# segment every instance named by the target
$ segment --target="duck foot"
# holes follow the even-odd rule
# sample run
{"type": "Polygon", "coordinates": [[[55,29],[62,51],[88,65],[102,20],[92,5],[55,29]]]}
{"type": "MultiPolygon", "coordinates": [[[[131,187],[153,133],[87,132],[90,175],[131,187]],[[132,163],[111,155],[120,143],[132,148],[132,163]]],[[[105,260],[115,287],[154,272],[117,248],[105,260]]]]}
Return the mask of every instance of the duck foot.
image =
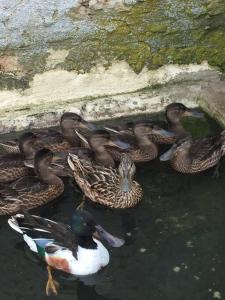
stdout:
{"type": "Polygon", "coordinates": [[[46,286],[46,295],[48,296],[52,294],[57,295],[58,295],[59,283],[55,280],[53,279],[52,274],[51,272],[52,268],[51,266],[47,266],[48,276],[48,280],[46,286]]]}
{"type": "Polygon", "coordinates": [[[212,177],[215,178],[219,178],[220,174],[219,173],[220,162],[219,161],[217,165],[216,165],[214,170],[213,173],[212,177]]]}
{"type": "Polygon", "coordinates": [[[85,195],[83,195],[82,200],[82,201],[76,208],[76,210],[83,210],[84,209],[85,201],[85,197],[86,199],[85,195]]]}

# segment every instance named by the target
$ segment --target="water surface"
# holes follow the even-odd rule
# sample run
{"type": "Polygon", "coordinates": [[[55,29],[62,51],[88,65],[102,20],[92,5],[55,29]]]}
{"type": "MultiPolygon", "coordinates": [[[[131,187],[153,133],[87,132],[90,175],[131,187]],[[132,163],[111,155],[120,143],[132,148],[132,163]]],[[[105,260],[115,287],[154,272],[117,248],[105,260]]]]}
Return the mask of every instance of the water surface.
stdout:
{"type": "MultiPolygon", "coordinates": [[[[105,300],[109,299],[118,300],[200,300],[225,299],[224,271],[225,267],[225,199],[224,195],[225,179],[225,165],[223,161],[220,170],[220,178],[212,179],[212,170],[196,175],[185,175],[177,173],[170,168],[169,164],[156,160],[143,165],[139,164],[137,168],[136,178],[143,187],[144,191],[143,201],[135,208],[124,210],[113,210],[89,203],[85,207],[94,214],[101,225],[117,236],[125,238],[126,244],[120,249],[109,249],[111,256],[110,264],[101,272],[82,281],[58,271],[54,273],[61,286],[57,300],[105,300]]],[[[6,218],[0,218],[0,300],[28,300],[57,299],[45,296],[45,286],[47,275],[45,264],[35,257],[23,243],[20,235],[14,232],[8,227],[6,218]]],[[[60,221],[67,222],[76,206],[80,203],[82,196],[81,192],[72,184],[71,180],[65,179],[65,192],[60,198],[44,207],[32,211],[36,214],[60,221]]],[[[185,123],[195,136],[202,136],[218,132],[220,128],[212,121],[208,119],[204,122],[190,120],[185,123]]]]}

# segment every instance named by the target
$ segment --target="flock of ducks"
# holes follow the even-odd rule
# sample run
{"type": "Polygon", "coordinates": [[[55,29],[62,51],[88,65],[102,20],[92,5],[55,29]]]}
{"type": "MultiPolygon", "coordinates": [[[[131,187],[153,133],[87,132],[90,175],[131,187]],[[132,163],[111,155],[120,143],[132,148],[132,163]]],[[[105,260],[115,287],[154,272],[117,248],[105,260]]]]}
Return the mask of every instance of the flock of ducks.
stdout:
{"type": "Polygon", "coordinates": [[[57,294],[58,284],[52,277],[51,267],[77,276],[93,274],[109,263],[109,253],[99,239],[104,239],[113,247],[119,247],[125,244],[123,240],[113,236],[100,226],[91,214],[83,209],[81,204],[73,215],[70,225],[57,222],[37,216],[29,214],[28,210],[44,205],[61,195],[64,190],[64,184],[61,178],[67,176],[72,177],[83,192],[84,197],[94,202],[112,208],[126,208],[133,207],[141,201],[142,195],[142,189],[139,183],[133,179],[136,170],[135,162],[144,162],[153,160],[158,156],[160,144],[172,144],[171,148],[159,157],[161,161],[170,160],[171,165],[176,171],[184,173],[197,173],[218,165],[221,158],[225,153],[225,132],[213,137],[193,140],[191,136],[182,126],[181,119],[187,116],[202,118],[203,114],[180,103],[172,103],[166,107],[165,116],[167,123],[166,128],[162,128],[147,119],[114,126],[99,127],[85,120],[75,113],[69,112],[64,113],[61,118],[59,131],[51,129],[41,130],[35,130],[22,134],[18,140],[11,140],[0,144],[3,149],[8,153],[0,157],[0,215],[11,215],[8,222],[12,229],[22,234],[24,240],[32,251],[36,253],[46,261],[48,270],[48,279],[46,287],[46,295],[52,293],[57,294]]]}

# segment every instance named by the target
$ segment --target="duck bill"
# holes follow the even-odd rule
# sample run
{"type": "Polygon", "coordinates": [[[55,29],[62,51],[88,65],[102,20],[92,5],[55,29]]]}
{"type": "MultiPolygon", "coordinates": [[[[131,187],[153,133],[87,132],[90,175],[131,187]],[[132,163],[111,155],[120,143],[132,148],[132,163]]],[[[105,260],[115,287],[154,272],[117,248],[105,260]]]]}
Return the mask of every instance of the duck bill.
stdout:
{"type": "Polygon", "coordinates": [[[103,128],[108,131],[118,134],[122,133],[114,128],[108,127],[109,126],[104,126],[103,128]]]}
{"type": "Polygon", "coordinates": [[[121,181],[121,191],[125,193],[128,193],[130,190],[130,183],[127,177],[124,177],[121,181]]]}
{"type": "Polygon", "coordinates": [[[73,179],[73,174],[72,170],[64,166],[59,164],[53,163],[49,168],[54,174],[60,177],[72,177],[73,179]]]}
{"type": "Polygon", "coordinates": [[[77,131],[79,130],[75,130],[76,135],[80,138],[80,140],[84,142],[85,144],[89,146],[89,144],[86,138],[79,132],[77,131]]]}
{"type": "Polygon", "coordinates": [[[79,168],[83,168],[82,167],[80,163],[80,160],[78,156],[79,155],[71,154],[73,153],[68,153],[67,160],[68,164],[72,171],[75,171],[75,165],[79,165],[79,168]]]}
{"type": "Polygon", "coordinates": [[[26,159],[28,160],[24,160],[24,164],[26,167],[34,169],[34,160],[30,159],[32,160],[26,159]]]}
{"type": "Polygon", "coordinates": [[[167,161],[171,159],[172,159],[173,156],[177,146],[175,143],[169,150],[160,156],[160,161],[167,161]]]}
{"type": "Polygon", "coordinates": [[[54,154],[52,161],[52,162],[56,162],[61,161],[66,159],[67,155],[68,154],[61,152],[57,152],[59,153],[54,154]]]}
{"type": "Polygon", "coordinates": [[[175,137],[175,134],[172,132],[167,130],[161,129],[153,129],[152,132],[156,134],[158,134],[165,137],[175,137]]]}
{"type": "Polygon", "coordinates": [[[120,148],[121,149],[125,150],[130,148],[130,144],[129,144],[118,139],[111,141],[110,139],[107,144],[107,145],[120,148]]]}
{"type": "Polygon", "coordinates": [[[94,125],[94,124],[84,120],[82,120],[80,124],[80,128],[81,127],[91,130],[89,131],[93,131],[97,129],[96,125],[94,125]]]}
{"type": "Polygon", "coordinates": [[[107,126],[104,126],[103,128],[108,131],[119,135],[128,134],[132,134],[132,130],[128,128],[127,129],[123,129],[117,130],[116,128],[112,128],[107,126]]]}
{"type": "Polygon", "coordinates": [[[93,235],[97,238],[101,237],[100,238],[105,240],[111,247],[120,247],[124,245],[125,241],[122,239],[116,237],[109,233],[99,225],[97,225],[95,226],[96,230],[96,233],[93,235]]]}
{"type": "Polygon", "coordinates": [[[204,113],[199,112],[195,109],[187,109],[185,113],[183,114],[186,116],[191,116],[197,118],[202,118],[204,117],[204,113]]]}

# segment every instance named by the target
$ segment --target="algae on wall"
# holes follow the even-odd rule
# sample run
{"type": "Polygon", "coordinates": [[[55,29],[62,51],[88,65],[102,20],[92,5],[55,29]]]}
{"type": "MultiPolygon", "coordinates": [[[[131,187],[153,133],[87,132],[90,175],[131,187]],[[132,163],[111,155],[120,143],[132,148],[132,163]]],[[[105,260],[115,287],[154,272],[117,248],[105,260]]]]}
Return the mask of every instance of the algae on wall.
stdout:
{"type": "Polygon", "coordinates": [[[61,2],[55,1],[42,1],[36,2],[32,0],[22,3],[18,0],[13,0],[17,10],[5,0],[5,5],[1,13],[2,23],[0,30],[2,38],[0,42],[0,89],[26,89],[35,74],[44,72],[50,69],[56,69],[75,70],[81,73],[88,72],[100,61],[105,66],[109,66],[116,60],[128,62],[135,72],[139,73],[145,66],[150,69],[155,69],[165,64],[179,64],[200,63],[206,59],[211,66],[217,66],[220,70],[225,71],[225,4],[224,0],[168,0],[118,1],[112,0],[108,2],[74,1],[61,2]],[[54,58],[53,51],[67,54],[54,58]],[[20,12],[20,18],[16,15],[20,12]]]}

